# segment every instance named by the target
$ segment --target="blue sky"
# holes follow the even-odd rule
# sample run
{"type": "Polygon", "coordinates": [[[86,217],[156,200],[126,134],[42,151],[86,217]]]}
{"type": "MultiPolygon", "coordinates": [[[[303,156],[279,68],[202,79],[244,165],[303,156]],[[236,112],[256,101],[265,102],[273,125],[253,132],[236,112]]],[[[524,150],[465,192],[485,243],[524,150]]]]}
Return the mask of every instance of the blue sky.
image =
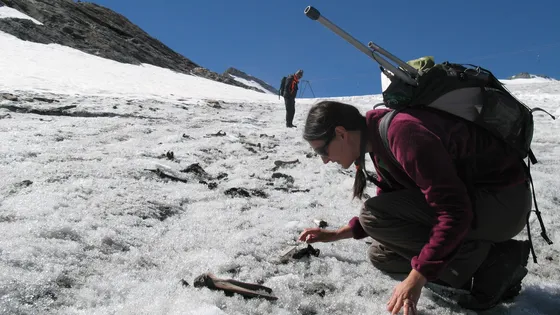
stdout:
{"type": "MultiPolygon", "coordinates": [[[[308,80],[316,97],[380,94],[379,68],[375,62],[319,23],[306,17],[303,12],[307,4],[316,7],[322,15],[365,44],[372,40],[405,61],[427,55],[434,55],[437,62],[448,61],[478,64],[494,72],[500,79],[522,72],[527,72],[560,78],[560,19],[556,18],[560,10],[560,1],[554,0],[513,1],[501,0],[474,0],[464,1],[442,0],[407,1],[401,0],[381,1],[361,0],[351,1],[287,0],[279,1],[265,0],[206,0],[202,1],[166,0],[95,0],[91,2],[108,7],[125,16],[148,33],[187,58],[210,70],[221,73],[229,67],[234,67],[257,77],[277,87],[282,76],[292,73],[301,68],[305,71],[304,80],[308,80]]],[[[311,89],[306,86],[302,97],[312,97],[311,89]]]]}

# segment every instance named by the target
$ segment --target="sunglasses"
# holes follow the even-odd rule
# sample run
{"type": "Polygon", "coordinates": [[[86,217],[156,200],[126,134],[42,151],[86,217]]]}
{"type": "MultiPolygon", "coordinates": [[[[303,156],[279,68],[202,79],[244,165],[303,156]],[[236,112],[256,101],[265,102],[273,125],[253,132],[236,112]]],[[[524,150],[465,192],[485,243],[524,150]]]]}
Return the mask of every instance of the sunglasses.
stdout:
{"type": "Polygon", "coordinates": [[[331,142],[334,138],[335,137],[329,137],[322,146],[317,148],[314,148],[314,150],[317,154],[321,156],[326,157],[329,155],[328,152],[328,147],[331,142]]]}

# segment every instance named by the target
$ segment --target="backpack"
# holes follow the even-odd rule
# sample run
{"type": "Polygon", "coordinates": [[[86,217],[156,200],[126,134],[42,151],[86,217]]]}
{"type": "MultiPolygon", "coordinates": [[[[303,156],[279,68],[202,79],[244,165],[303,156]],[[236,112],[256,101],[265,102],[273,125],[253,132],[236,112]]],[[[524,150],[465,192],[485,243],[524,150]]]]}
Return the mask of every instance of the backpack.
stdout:
{"type": "MultiPolygon", "coordinates": [[[[534,197],[535,197],[534,187],[530,172],[530,164],[536,164],[537,160],[530,147],[534,131],[533,111],[544,111],[555,120],[554,116],[539,108],[530,108],[514,97],[496,77],[489,71],[479,66],[459,64],[444,62],[440,64],[435,64],[432,57],[424,57],[406,63],[419,70],[419,75],[415,78],[417,85],[412,85],[382,68],[383,73],[390,77],[391,82],[383,93],[383,103],[377,104],[374,108],[383,105],[392,110],[381,119],[379,126],[381,139],[393,163],[401,167],[390,150],[387,135],[388,128],[392,119],[402,110],[408,108],[422,108],[433,111],[442,111],[461,118],[485,129],[514,149],[519,156],[520,160],[528,159],[526,166],[534,197]]],[[[541,215],[534,198],[535,211],[542,230],[541,235],[549,245],[553,243],[547,236],[541,215]]],[[[529,217],[527,217],[527,227],[529,242],[531,237],[529,227],[529,217]]],[[[535,262],[537,262],[533,247],[531,244],[531,251],[535,262]]]]}
{"type": "Polygon", "coordinates": [[[284,95],[284,93],[287,77],[285,76],[283,77],[282,77],[279,90],[278,89],[279,93],[279,97],[284,95]]]}
{"type": "Polygon", "coordinates": [[[529,157],[531,163],[536,165],[537,161],[530,147],[533,134],[533,111],[545,111],[539,108],[531,109],[515,98],[491,72],[478,66],[453,64],[448,62],[440,64],[435,64],[418,78],[418,86],[412,86],[397,78],[393,78],[390,85],[383,93],[383,105],[394,110],[385,121],[387,127],[394,115],[404,108],[417,107],[439,110],[455,115],[486,129],[515,149],[521,159],[529,157]]]}

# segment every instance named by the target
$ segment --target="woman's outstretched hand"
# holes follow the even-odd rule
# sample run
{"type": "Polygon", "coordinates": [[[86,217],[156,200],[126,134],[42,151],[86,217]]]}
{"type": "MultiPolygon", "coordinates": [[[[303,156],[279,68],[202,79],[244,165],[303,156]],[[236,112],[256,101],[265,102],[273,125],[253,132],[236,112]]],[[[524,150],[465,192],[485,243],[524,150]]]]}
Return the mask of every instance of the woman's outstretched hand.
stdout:
{"type": "Polygon", "coordinates": [[[303,231],[299,236],[298,240],[304,242],[308,243],[323,242],[331,242],[352,237],[352,232],[350,226],[347,225],[337,230],[329,230],[318,228],[308,228],[303,231]]]}
{"type": "Polygon", "coordinates": [[[421,290],[427,281],[425,277],[417,271],[413,269],[405,280],[395,287],[393,294],[387,305],[387,310],[393,314],[398,314],[402,307],[404,315],[417,315],[417,304],[421,294],[421,290]]]}

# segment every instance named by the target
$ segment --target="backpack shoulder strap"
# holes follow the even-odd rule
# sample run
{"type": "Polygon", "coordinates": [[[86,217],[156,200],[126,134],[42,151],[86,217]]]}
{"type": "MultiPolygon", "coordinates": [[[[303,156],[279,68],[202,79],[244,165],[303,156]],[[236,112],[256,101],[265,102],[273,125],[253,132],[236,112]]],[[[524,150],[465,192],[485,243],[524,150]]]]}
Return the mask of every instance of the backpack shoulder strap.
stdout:
{"type": "Polygon", "coordinates": [[[402,168],[399,162],[397,161],[390,148],[388,138],[388,129],[391,122],[398,112],[399,111],[393,110],[392,111],[384,115],[380,121],[379,126],[379,132],[381,139],[382,142],[391,160],[391,163],[400,168],[402,168]]]}
{"type": "MultiPolygon", "coordinates": [[[[379,127],[379,131],[381,140],[386,151],[389,157],[390,161],[386,161],[404,172],[404,169],[393,154],[390,148],[388,138],[388,129],[390,124],[392,120],[399,112],[398,110],[393,110],[388,113],[380,120],[379,127]]],[[[407,181],[397,182],[408,189],[416,187],[413,183],[407,181]]],[[[390,177],[384,178],[389,184],[391,187],[391,181],[396,180],[392,175],[388,174],[390,177]]],[[[383,173],[383,169],[378,170],[383,173]]],[[[384,170],[387,172],[389,170],[384,170]]]]}

